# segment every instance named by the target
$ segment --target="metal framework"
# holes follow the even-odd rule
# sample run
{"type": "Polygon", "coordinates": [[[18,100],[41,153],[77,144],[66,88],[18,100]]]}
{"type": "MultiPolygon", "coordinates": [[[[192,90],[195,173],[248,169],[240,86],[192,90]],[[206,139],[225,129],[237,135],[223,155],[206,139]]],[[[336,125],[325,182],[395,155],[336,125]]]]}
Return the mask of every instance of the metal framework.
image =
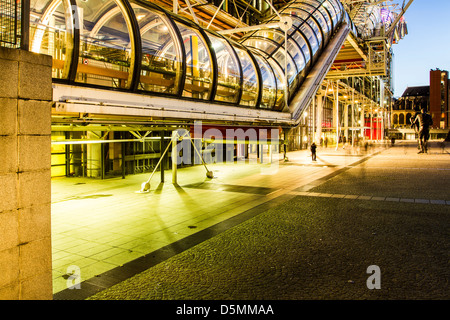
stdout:
{"type": "MultiPolygon", "coordinates": [[[[31,47],[33,51],[53,55],[54,77],[57,82],[82,86],[88,85],[100,88],[108,88],[136,93],[142,93],[252,108],[258,108],[279,111],[284,110],[322,50],[344,19],[350,22],[338,0],[293,2],[274,14],[257,31],[251,32],[238,42],[232,40],[150,3],[137,0],[111,0],[104,3],[96,1],[82,2],[75,0],[38,0],[33,8],[31,47]],[[279,37],[275,41],[268,37],[279,37]]],[[[187,5],[194,19],[198,21],[189,1],[187,5]]]]}
{"type": "Polygon", "coordinates": [[[29,44],[28,32],[23,32],[23,30],[28,30],[29,26],[29,18],[30,0],[0,0],[0,26],[1,30],[0,35],[0,46],[14,48],[19,48],[24,50],[28,50],[28,42],[29,44]]]}
{"type": "MultiPolygon", "coordinates": [[[[372,123],[385,113],[390,103],[390,64],[392,45],[407,32],[402,16],[412,1],[384,22],[383,9],[388,7],[387,1],[319,0],[296,0],[286,5],[283,1],[256,1],[256,7],[243,0],[223,0],[215,2],[217,6],[205,0],[129,0],[84,1],[78,0],[35,0],[31,9],[30,41],[20,41],[23,46],[30,44],[32,51],[52,55],[53,61],[54,94],[53,132],[65,132],[71,141],[58,141],[69,149],[68,142],[92,144],[125,143],[154,143],[158,138],[152,134],[192,125],[198,119],[215,126],[237,126],[241,125],[298,128],[305,134],[312,134],[306,127],[315,121],[310,118],[319,114],[317,93],[320,97],[332,100],[334,125],[326,130],[334,130],[337,140],[340,133],[372,132],[372,123]],[[335,91],[328,95],[326,87],[335,91]],[[349,108],[353,118],[349,124],[349,108]]],[[[151,160],[156,155],[124,155],[125,161],[151,160]]],[[[313,124],[313,139],[317,138],[316,128],[313,124]]]]}

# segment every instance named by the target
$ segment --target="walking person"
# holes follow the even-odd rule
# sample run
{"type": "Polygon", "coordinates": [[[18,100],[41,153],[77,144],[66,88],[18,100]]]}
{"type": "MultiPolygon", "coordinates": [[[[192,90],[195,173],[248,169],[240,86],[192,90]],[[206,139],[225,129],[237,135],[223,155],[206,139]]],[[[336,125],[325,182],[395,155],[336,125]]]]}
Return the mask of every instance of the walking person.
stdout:
{"type": "Polygon", "coordinates": [[[419,127],[419,123],[414,121],[416,120],[416,118],[421,112],[416,109],[417,110],[413,117],[410,118],[411,126],[411,128],[415,128],[414,129],[415,134],[417,134],[417,143],[418,143],[417,147],[419,150],[421,149],[420,144],[420,137],[419,132],[420,128],[419,127]]]}
{"type": "Polygon", "coordinates": [[[312,156],[312,161],[316,161],[316,151],[317,147],[315,143],[313,142],[310,147],[311,152],[312,156]]]}
{"type": "Polygon", "coordinates": [[[417,114],[414,120],[413,125],[414,125],[418,126],[419,130],[419,143],[420,151],[417,153],[427,153],[428,141],[430,137],[430,128],[433,124],[432,116],[426,113],[426,108],[422,108],[421,113],[417,114]]]}

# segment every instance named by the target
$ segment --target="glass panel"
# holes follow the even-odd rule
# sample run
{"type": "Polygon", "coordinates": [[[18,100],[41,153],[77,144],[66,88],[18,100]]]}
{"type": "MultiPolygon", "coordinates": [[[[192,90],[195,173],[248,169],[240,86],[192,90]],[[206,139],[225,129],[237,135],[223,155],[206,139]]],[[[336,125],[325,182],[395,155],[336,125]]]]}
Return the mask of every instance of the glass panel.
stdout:
{"type": "MultiPolygon", "coordinates": [[[[304,20],[308,22],[306,23],[313,29],[319,43],[317,45],[322,43],[322,37],[321,30],[316,22],[312,19],[310,15],[307,11],[313,12],[314,8],[309,5],[305,4],[301,4],[295,3],[284,12],[285,13],[290,13],[292,16],[299,17],[304,20]]],[[[302,24],[300,28],[301,28],[302,32],[304,32],[305,26],[305,24],[302,24]]],[[[308,40],[310,36],[308,31],[308,33],[304,33],[308,38],[308,40]]],[[[315,47],[316,45],[311,43],[311,47],[315,47]]]]}
{"type": "Polygon", "coordinates": [[[285,83],[284,79],[283,72],[280,68],[279,65],[272,60],[269,60],[269,62],[275,75],[275,77],[277,84],[277,91],[275,105],[274,110],[278,111],[282,110],[285,104],[285,83]]]}
{"type": "Polygon", "coordinates": [[[277,43],[282,44],[284,41],[284,33],[275,29],[262,29],[264,30],[259,30],[252,36],[258,36],[263,38],[272,40],[277,43]]]}
{"type": "Polygon", "coordinates": [[[323,11],[325,11],[318,1],[312,0],[302,0],[302,4],[298,4],[302,9],[308,11],[308,12],[313,14],[314,17],[317,21],[322,30],[326,40],[327,40],[328,36],[329,30],[331,30],[331,21],[329,27],[327,21],[327,14],[323,11]]]}
{"type": "MultiPolygon", "coordinates": [[[[291,18],[292,22],[292,26],[291,27],[288,31],[288,36],[289,36],[297,30],[300,25],[304,22],[304,20],[296,16],[283,14],[283,16],[287,16],[291,18]]],[[[283,30],[277,28],[278,34],[282,34],[283,40],[278,43],[283,43],[284,41],[284,31],[281,31],[283,30]]],[[[272,20],[271,18],[271,22],[278,22],[279,20],[278,16],[275,16],[272,20]]]]}
{"type": "Polygon", "coordinates": [[[304,20],[298,17],[292,16],[291,17],[293,22],[293,26],[291,28],[288,32],[288,34],[291,34],[295,32],[298,28],[304,21],[304,20]]]}
{"type": "Polygon", "coordinates": [[[293,40],[294,41],[300,46],[305,58],[305,63],[308,64],[311,59],[311,53],[306,40],[305,39],[299,31],[297,31],[291,36],[293,40]]]}
{"type": "Polygon", "coordinates": [[[300,8],[300,9],[295,6],[294,7],[295,3],[292,7],[286,8],[286,10],[282,13],[285,13],[294,16],[292,17],[297,17],[301,19],[302,20],[307,20],[310,16],[310,14],[300,8]]]}
{"type": "Polygon", "coordinates": [[[265,40],[264,38],[258,38],[260,37],[256,38],[250,38],[244,41],[243,44],[260,50],[266,54],[271,55],[278,47],[276,44],[270,41],[265,40]]]}
{"type": "Polygon", "coordinates": [[[294,42],[292,39],[288,39],[288,51],[295,63],[297,67],[297,74],[302,72],[305,67],[305,59],[302,53],[299,48],[294,42]]]}
{"type": "Polygon", "coordinates": [[[322,14],[326,23],[328,28],[327,33],[330,34],[333,29],[333,25],[332,24],[331,19],[326,9],[325,10],[322,6],[318,8],[320,9],[319,10],[322,14]]]}
{"type": "Polygon", "coordinates": [[[332,22],[332,29],[336,26],[337,22],[337,18],[336,13],[334,10],[334,8],[329,2],[325,1],[322,4],[322,5],[325,9],[327,11],[328,15],[330,18],[332,22]]]}
{"type": "Polygon", "coordinates": [[[199,99],[210,100],[213,78],[213,73],[210,54],[205,41],[199,31],[181,24],[177,22],[176,24],[180,31],[185,49],[186,61],[186,76],[183,96],[199,99]]]}
{"type": "Polygon", "coordinates": [[[239,98],[241,76],[240,71],[240,67],[233,49],[226,40],[208,33],[208,35],[215,53],[218,67],[218,84],[215,99],[217,101],[222,101],[232,103],[237,103],[239,98]]]}
{"type": "Polygon", "coordinates": [[[333,25],[336,26],[338,22],[338,18],[334,7],[327,1],[325,1],[324,0],[323,5],[328,11],[331,16],[332,22],[333,20],[333,25]]]}
{"type": "Polygon", "coordinates": [[[81,22],[80,27],[80,51],[77,71],[76,82],[85,83],[117,88],[128,88],[131,84],[131,69],[134,56],[134,47],[130,37],[131,31],[131,24],[129,20],[126,16],[124,6],[117,0],[91,0],[87,2],[81,0],[77,0],[78,9],[81,22]]]}
{"type": "Polygon", "coordinates": [[[276,83],[275,77],[272,70],[268,64],[263,58],[256,54],[254,54],[256,60],[259,66],[261,72],[263,83],[263,89],[261,102],[260,107],[266,109],[272,109],[274,105],[276,97],[277,92],[276,83]]]}
{"type": "MultiPolygon", "coordinates": [[[[288,52],[287,68],[287,72],[288,80],[290,87],[290,89],[294,89],[296,84],[296,79],[297,71],[296,66],[295,66],[291,57],[288,52]]],[[[281,68],[283,75],[285,74],[285,51],[284,47],[282,47],[273,55],[273,59],[278,63],[281,68]]]]}
{"type": "Polygon", "coordinates": [[[320,3],[318,1],[314,0],[301,0],[299,4],[298,2],[298,6],[300,7],[304,6],[305,3],[314,8],[312,9],[308,8],[308,10],[311,14],[318,6],[319,8],[320,3]]]}
{"type": "Polygon", "coordinates": [[[70,9],[70,5],[69,0],[31,0],[30,7],[30,51],[52,56],[52,78],[68,79],[73,49],[73,34],[72,13],[70,9]]]}
{"type": "Polygon", "coordinates": [[[325,20],[322,15],[322,14],[319,13],[319,11],[315,11],[313,14],[319,24],[320,27],[323,33],[325,43],[328,39],[329,32],[328,30],[328,26],[325,20]]]}
{"type": "Polygon", "coordinates": [[[300,31],[306,36],[311,47],[313,57],[315,55],[319,48],[319,43],[315,34],[307,24],[303,24],[300,28],[300,31]]]}
{"type": "Polygon", "coordinates": [[[335,9],[335,11],[337,15],[337,18],[339,21],[342,16],[342,10],[338,3],[334,0],[327,0],[335,9]]]}
{"type": "Polygon", "coordinates": [[[322,35],[321,30],[316,22],[312,19],[308,19],[307,21],[308,23],[314,31],[316,36],[318,40],[318,44],[324,45],[323,44],[322,35]]]}
{"type": "Polygon", "coordinates": [[[139,85],[138,89],[146,91],[176,94],[179,92],[179,84],[182,74],[182,53],[177,37],[168,19],[163,15],[152,11],[137,4],[133,3],[133,9],[138,22],[141,35],[142,53],[141,71],[139,85]]]}
{"type": "Polygon", "coordinates": [[[246,51],[235,46],[234,48],[236,52],[241,63],[243,74],[243,90],[241,100],[239,104],[252,107],[256,106],[259,90],[259,83],[257,75],[257,71],[253,61],[250,56],[246,51]]]}

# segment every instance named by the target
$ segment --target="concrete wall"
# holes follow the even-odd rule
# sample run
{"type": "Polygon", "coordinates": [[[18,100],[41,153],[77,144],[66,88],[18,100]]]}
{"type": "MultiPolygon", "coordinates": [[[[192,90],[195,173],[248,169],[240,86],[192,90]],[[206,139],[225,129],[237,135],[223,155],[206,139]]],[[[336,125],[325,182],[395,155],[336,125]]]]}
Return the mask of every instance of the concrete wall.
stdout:
{"type": "Polygon", "coordinates": [[[51,57],[20,50],[0,48],[0,299],[52,299],[51,244],[51,180],[50,176],[51,134],[51,104],[52,98],[51,57]]]}

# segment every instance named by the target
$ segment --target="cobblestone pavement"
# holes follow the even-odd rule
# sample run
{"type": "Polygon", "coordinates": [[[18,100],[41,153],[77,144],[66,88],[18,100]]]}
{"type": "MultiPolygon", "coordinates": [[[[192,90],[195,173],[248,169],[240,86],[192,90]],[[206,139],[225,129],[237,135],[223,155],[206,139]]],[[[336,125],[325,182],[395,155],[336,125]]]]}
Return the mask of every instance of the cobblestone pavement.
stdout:
{"type": "Polygon", "coordinates": [[[387,300],[410,299],[449,299],[450,205],[450,155],[434,146],[429,154],[418,155],[414,145],[405,143],[386,150],[327,179],[289,193],[280,205],[273,207],[142,272],[90,297],[94,300],[111,299],[130,300],[199,300],[203,299],[218,300],[258,300],[275,299],[292,300],[311,299],[316,300],[337,299],[341,300],[380,299],[387,300]],[[380,289],[369,290],[367,284],[370,275],[366,269],[374,264],[380,268],[380,289]]]}

